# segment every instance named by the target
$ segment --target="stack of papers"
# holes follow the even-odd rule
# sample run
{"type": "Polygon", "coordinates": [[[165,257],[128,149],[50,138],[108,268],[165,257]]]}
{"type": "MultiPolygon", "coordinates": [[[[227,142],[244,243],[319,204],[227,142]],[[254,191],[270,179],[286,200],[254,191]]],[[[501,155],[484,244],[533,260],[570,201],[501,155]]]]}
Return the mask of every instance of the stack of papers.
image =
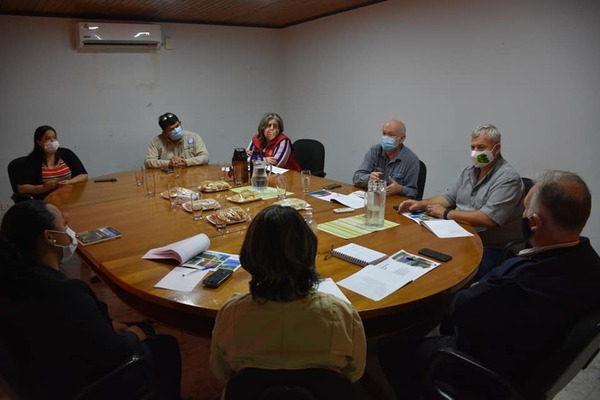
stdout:
{"type": "Polygon", "coordinates": [[[456,221],[440,219],[429,216],[425,211],[420,211],[418,212],[409,212],[403,213],[403,215],[428,229],[440,238],[469,237],[474,235],[472,234],[460,226],[456,221]]]}
{"type": "Polygon", "coordinates": [[[375,301],[381,300],[402,287],[424,275],[441,264],[426,258],[411,254],[402,250],[393,255],[389,258],[375,265],[368,265],[356,273],[338,282],[339,285],[355,292],[375,301]]]}
{"type": "Polygon", "coordinates": [[[365,200],[354,193],[347,195],[342,194],[325,190],[318,190],[320,191],[310,192],[309,195],[322,200],[338,203],[354,209],[359,209],[364,207],[365,200]]]}

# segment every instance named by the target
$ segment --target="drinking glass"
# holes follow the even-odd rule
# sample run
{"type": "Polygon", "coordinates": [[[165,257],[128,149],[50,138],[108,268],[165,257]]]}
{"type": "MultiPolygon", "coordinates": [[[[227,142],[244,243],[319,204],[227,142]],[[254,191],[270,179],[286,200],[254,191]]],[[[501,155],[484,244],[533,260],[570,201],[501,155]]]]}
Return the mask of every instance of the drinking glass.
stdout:
{"type": "Polygon", "coordinates": [[[307,169],[303,169],[302,171],[301,169],[301,178],[302,190],[304,194],[307,194],[310,190],[310,188],[311,170],[307,169]]]}
{"type": "Polygon", "coordinates": [[[175,161],[177,162],[173,162],[173,166],[175,178],[178,182],[179,183],[181,179],[182,175],[183,163],[182,161],[175,161]]]}
{"type": "Polygon", "coordinates": [[[154,197],[155,195],[155,186],[156,188],[155,175],[152,173],[145,173],[144,176],[144,181],[146,185],[146,189],[148,197],[154,197]]]}
{"type": "Polygon", "coordinates": [[[178,204],[178,183],[177,179],[172,179],[174,180],[169,180],[167,183],[167,195],[169,199],[171,209],[172,208],[176,208],[178,204]]]}
{"type": "Polygon", "coordinates": [[[279,200],[282,200],[286,198],[287,188],[287,177],[282,174],[276,176],[276,182],[277,196],[279,200]]]}
{"type": "Polygon", "coordinates": [[[226,179],[227,174],[228,170],[228,164],[226,161],[222,161],[219,165],[219,174],[218,179],[221,181],[225,181],[226,179]]]}
{"type": "Polygon", "coordinates": [[[190,195],[190,207],[192,211],[193,220],[199,220],[203,219],[203,215],[202,214],[203,210],[202,199],[202,194],[199,192],[192,192],[190,195]]]}
{"type": "Polygon", "coordinates": [[[139,166],[136,165],[134,168],[134,171],[136,186],[143,186],[144,182],[144,167],[143,165],[139,166]]]}

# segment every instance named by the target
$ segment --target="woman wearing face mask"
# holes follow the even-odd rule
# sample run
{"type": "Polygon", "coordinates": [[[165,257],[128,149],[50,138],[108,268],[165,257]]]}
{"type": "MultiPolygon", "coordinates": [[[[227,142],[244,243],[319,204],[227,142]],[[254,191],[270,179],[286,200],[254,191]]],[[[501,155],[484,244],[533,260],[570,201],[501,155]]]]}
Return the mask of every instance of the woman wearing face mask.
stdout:
{"type": "Polygon", "coordinates": [[[248,156],[252,156],[252,153],[257,150],[261,153],[266,162],[275,166],[299,172],[301,168],[297,163],[294,157],[291,140],[284,134],[284,124],[282,118],[276,113],[266,113],[261,119],[258,126],[258,132],[253,137],[247,149],[248,156]]]}
{"type": "Polygon", "coordinates": [[[130,325],[110,320],[105,303],[100,302],[88,285],[80,280],[67,278],[59,269],[59,265],[72,256],[77,246],[75,234],[67,225],[61,213],[56,207],[41,200],[26,200],[16,204],[6,212],[0,228],[0,327],[0,340],[12,357],[21,380],[10,383],[18,389],[21,398],[71,398],[83,388],[113,370],[132,355],[137,354],[149,360],[157,375],[156,381],[161,398],[179,398],[180,364],[179,348],[176,340],[169,336],[155,336],[151,324],[130,325]]]}
{"type": "Polygon", "coordinates": [[[55,129],[45,124],[37,128],[34,133],[34,145],[33,150],[28,156],[24,164],[23,170],[18,176],[17,189],[19,193],[28,194],[37,199],[43,199],[48,193],[62,186],[87,181],[88,177],[87,171],[80,160],[73,151],[59,146],[55,129]]]}

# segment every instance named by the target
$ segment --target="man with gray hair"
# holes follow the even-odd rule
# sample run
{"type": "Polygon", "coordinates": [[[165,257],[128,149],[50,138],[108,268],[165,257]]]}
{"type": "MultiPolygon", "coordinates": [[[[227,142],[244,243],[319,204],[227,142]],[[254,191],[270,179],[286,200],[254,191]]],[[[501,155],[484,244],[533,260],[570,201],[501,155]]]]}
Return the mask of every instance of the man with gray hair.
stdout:
{"type": "Polygon", "coordinates": [[[496,263],[502,246],[506,241],[521,238],[520,218],[522,211],[524,188],[520,175],[516,171],[501,155],[501,134],[494,125],[486,124],[478,127],[472,132],[471,147],[472,164],[464,169],[455,183],[443,193],[421,201],[407,200],[400,203],[398,212],[426,210],[429,215],[436,218],[453,219],[460,223],[471,225],[478,231],[484,246],[484,254],[477,273],[476,280],[488,272],[496,263]]]}
{"type": "MultiPolygon", "coordinates": [[[[417,362],[425,366],[436,349],[447,347],[455,348],[473,357],[517,386],[521,386],[543,358],[556,348],[576,322],[591,312],[600,309],[600,258],[588,239],[580,235],[589,217],[591,209],[591,194],[585,182],[576,174],[563,171],[545,171],[538,176],[535,184],[524,199],[523,233],[533,247],[521,251],[516,257],[509,258],[481,279],[479,283],[457,294],[451,313],[453,330],[449,335],[420,339],[419,343],[404,344],[402,351],[396,346],[396,354],[389,348],[380,354],[392,353],[383,357],[382,364],[392,384],[402,391],[402,381],[412,379],[404,375],[405,369],[418,378],[420,373],[415,366],[417,362]],[[400,357],[406,366],[397,364],[400,357]]],[[[460,376],[460,370],[453,370],[460,376]]]]}

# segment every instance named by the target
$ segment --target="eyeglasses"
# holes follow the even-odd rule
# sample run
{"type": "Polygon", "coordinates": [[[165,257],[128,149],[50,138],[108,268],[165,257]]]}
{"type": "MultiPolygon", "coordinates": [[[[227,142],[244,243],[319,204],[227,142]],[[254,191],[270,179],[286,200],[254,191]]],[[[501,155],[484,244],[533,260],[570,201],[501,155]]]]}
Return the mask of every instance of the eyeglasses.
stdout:
{"type": "Polygon", "coordinates": [[[330,249],[323,252],[319,252],[318,255],[322,255],[324,256],[323,259],[325,260],[329,260],[332,256],[332,252],[334,248],[333,244],[330,249]]]}

